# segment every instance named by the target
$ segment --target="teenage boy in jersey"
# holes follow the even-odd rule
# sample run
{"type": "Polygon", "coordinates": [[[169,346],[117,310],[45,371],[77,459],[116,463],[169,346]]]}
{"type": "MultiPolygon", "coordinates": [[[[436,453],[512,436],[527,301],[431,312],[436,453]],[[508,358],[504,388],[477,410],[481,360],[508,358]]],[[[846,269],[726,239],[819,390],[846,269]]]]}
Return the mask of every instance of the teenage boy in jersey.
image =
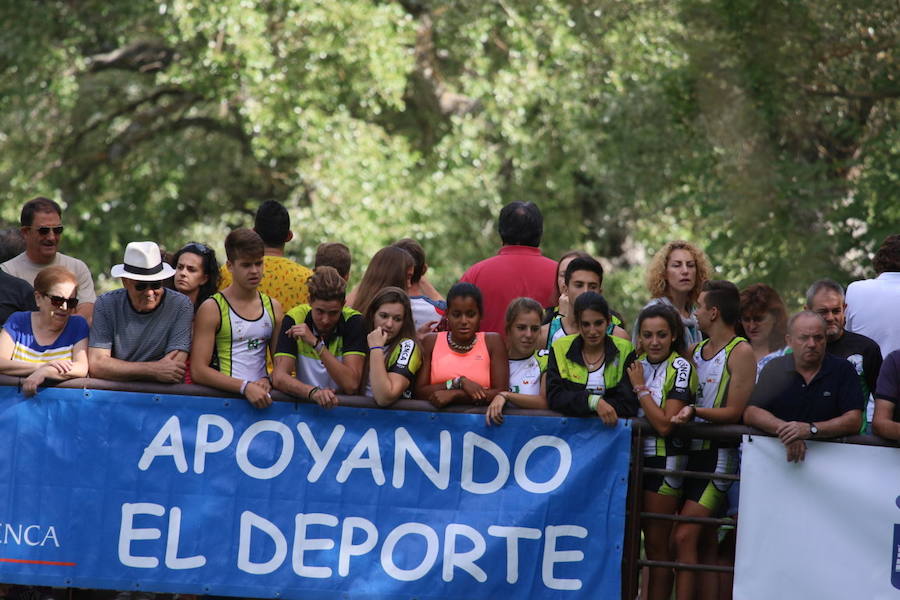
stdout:
{"type": "Polygon", "coordinates": [[[805,458],[806,448],[804,440],[828,438],[859,433],[864,403],[863,395],[856,371],[849,362],[826,352],[826,323],[819,314],[804,310],[789,319],[786,341],[792,352],[772,360],[764,367],[744,415],[745,424],[779,436],[786,449],[787,461],[800,462],[805,458]]]}
{"type": "Polygon", "coordinates": [[[354,394],[358,392],[368,348],[363,317],[360,313],[344,305],[345,301],[346,282],[335,268],[325,266],[317,268],[307,283],[311,303],[292,308],[284,317],[276,350],[273,383],[277,390],[313,401],[326,408],[330,408],[338,404],[336,393],[354,394]],[[290,374],[296,370],[296,379],[290,374]]]}
{"type": "Polygon", "coordinates": [[[874,408],[874,393],[882,363],[881,351],[877,343],[863,335],[846,330],[846,306],[843,287],[830,279],[822,279],[812,284],[806,294],[806,309],[820,315],[826,323],[826,352],[849,361],[854,367],[859,377],[867,407],[863,412],[863,424],[861,430],[865,431],[872,420],[874,408]]]}
{"type": "MultiPolygon", "coordinates": [[[[568,265],[564,274],[564,282],[559,300],[559,314],[549,323],[542,326],[541,335],[539,346],[549,350],[555,340],[565,336],[578,333],[578,327],[574,314],[575,301],[584,291],[592,291],[602,295],[603,270],[602,265],[592,257],[579,257],[572,260],[568,265]]],[[[611,319],[607,334],[630,340],[625,330],[620,326],[621,322],[614,314],[611,319]]]]}
{"type": "Polygon", "coordinates": [[[273,353],[283,314],[280,302],[258,291],[264,272],[264,241],[254,230],[242,228],[231,232],[225,239],[226,266],[231,276],[231,284],[204,301],[198,309],[194,322],[193,345],[191,353],[191,375],[193,382],[242,395],[256,408],[265,408],[271,405],[271,383],[267,375],[266,364],[267,349],[273,353]]]}
{"type": "MultiPolygon", "coordinates": [[[[285,245],[295,237],[291,229],[290,217],[286,208],[280,203],[274,200],[267,200],[260,205],[256,213],[253,231],[259,235],[265,245],[264,264],[265,277],[259,287],[259,291],[278,301],[285,310],[308,302],[307,280],[312,274],[312,270],[285,256],[285,245]]],[[[224,289],[232,283],[231,274],[226,264],[220,268],[220,279],[219,288],[224,289]]]]}
{"type": "MultiPolygon", "coordinates": [[[[699,381],[696,404],[685,407],[671,419],[675,424],[683,424],[693,420],[723,424],[739,423],[756,378],[756,363],[752,348],[747,340],[737,335],[736,329],[740,316],[740,295],[736,286],[729,281],[713,280],[705,282],[699,296],[695,313],[700,329],[709,337],[693,346],[692,355],[699,381]]],[[[677,524],[673,534],[678,562],[714,564],[717,552],[716,528],[695,523],[682,522],[677,524]]],[[[684,502],[680,515],[693,517],[713,517],[723,505],[732,481],[688,478],[684,484],[684,502]]],[[[686,470],[711,473],[734,474],[738,468],[738,444],[696,439],[692,441],[686,470]]],[[[701,585],[697,587],[695,574],[688,570],[679,570],[676,575],[676,587],[679,597],[694,597],[694,588],[715,587],[717,579],[714,575],[701,575],[701,585]]]]}

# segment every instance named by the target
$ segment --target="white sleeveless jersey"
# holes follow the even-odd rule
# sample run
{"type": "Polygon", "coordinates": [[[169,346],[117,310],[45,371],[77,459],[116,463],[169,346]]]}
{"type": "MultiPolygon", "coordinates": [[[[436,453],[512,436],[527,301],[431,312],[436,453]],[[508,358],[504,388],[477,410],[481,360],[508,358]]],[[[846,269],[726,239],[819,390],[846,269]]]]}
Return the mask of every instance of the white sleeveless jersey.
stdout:
{"type": "Polygon", "coordinates": [[[255,381],[267,376],[266,353],[269,342],[273,334],[274,322],[272,314],[267,308],[265,300],[261,300],[263,307],[261,316],[254,320],[245,319],[238,314],[221,294],[216,294],[222,318],[216,341],[216,355],[219,365],[219,370],[239,379],[255,381]]]}
{"type": "MultiPolygon", "coordinates": [[[[720,388],[727,365],[728,355],[726,351],[727,345],[709,360],[702,359],[702,351],[708,340],[698,344],[694,351],[693,358],[698,373],[699,385],[696,401],[696,407],[711,408],[716,406],[720,388]]],[[[707,421],[697,416],[696,421],[704,422],[707,421]]]]}

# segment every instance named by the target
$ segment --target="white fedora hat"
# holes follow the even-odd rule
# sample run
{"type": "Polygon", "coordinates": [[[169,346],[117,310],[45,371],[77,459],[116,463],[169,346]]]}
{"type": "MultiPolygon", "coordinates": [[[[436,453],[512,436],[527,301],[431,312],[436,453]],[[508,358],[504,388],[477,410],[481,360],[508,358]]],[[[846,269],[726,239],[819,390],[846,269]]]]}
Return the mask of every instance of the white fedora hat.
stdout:
{"type": "Polygon", "coordinates": [[[158,245],[150,240],[141,242],[131,242],[127,244],[124,256],[124,263],[115,265],[111,270],[111,277],[122,277],[142,281],[157,281],[169,278],[174,275],[175,271],[170,265],[162,261],[158,245]]]}

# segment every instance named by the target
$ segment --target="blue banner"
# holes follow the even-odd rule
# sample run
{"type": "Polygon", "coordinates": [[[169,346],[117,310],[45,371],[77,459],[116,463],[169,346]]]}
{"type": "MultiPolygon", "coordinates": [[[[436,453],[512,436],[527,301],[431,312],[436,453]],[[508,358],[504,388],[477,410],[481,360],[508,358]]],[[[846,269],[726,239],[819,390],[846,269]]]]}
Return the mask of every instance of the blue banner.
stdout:
{"type": "Polygon", "coordinates": [[[13,387],[0,387],[0,582],[25,584],[279,598],[494,598],[499,596],[538,598],[618,598],[631,430],[627,422],[609,429],[595,419],[508,416],[501,427],[486,427],[483,416],[351,408],[322,409],[315,405],[278,403],[260,412],[243,400],[49,388],[26,400],[13,387]]]}

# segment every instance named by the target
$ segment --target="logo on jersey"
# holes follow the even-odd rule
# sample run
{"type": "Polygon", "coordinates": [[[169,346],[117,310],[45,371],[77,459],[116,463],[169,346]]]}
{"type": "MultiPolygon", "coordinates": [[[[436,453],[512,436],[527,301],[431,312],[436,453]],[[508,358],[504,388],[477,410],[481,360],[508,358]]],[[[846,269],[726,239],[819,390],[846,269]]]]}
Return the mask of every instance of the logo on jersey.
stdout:
{"type": "Polygon", "coordinates": [[[688,388],[690,380],[690,364],[683,358],[679,357],[674,360],[672,364],[676,374],[674,386],[677,390],[682,391],[688,388]]]}
{"type": "Polygon", "coordinates": [[[396,364],[402,367],[408,367],[415,345],[413,341],[409,340],[404,340],[400,347],[400,352],[396,364]]]}
{"type": "Polygon", "coordinates": [[[263,340],[251,338],[247,341],[247,346],[249,350],[257,350],[262,344],[263,340]]]}
{"type": "Polygon", "coordinates": [[[858,354],[854,354],[846,357],[846,360],[853,365],[856,371],[857,375],[863,375],[863,357],[858,354]]]}

